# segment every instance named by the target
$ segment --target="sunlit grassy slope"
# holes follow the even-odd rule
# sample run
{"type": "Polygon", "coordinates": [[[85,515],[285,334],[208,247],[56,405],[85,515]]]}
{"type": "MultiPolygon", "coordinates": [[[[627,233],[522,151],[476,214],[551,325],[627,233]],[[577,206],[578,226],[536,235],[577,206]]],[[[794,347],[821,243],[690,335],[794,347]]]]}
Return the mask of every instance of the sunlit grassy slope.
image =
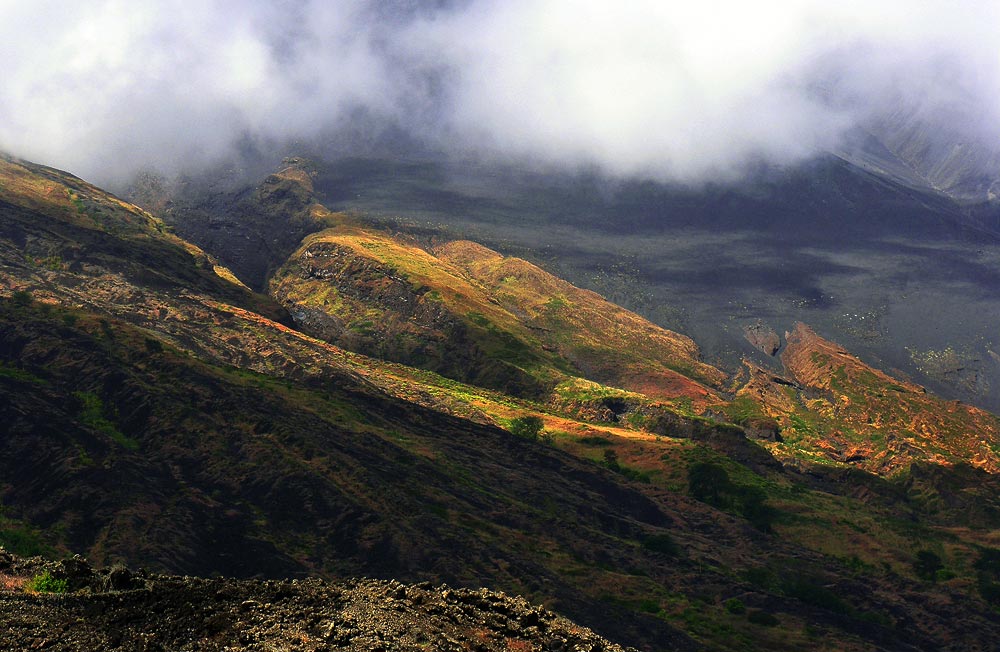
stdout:
{"type": "Polygon", "coordinates": [[[666,330],[612,304],[596,294],[575,287],[523,260],[506,257],[472,242],[453,242],[428,250],[411,241],[366,228],[346,225],[310,236],[271,281],[271,292],[291,312],[302,330],[351,349],[429,369],[471,383],[540,398],[566,379],[579,377],[641,393],[651,398],[684,400],[696,410],[719,400],[718,390],[726,375],[699,360],[699,350],[691,339],[666,330]]]}
{"type": "Polygon", "coordinates": [[[783,442],[770,444],[775,453],[785,457],[828,463],[847,463],[885,476],[906,471],[914,461],[928,461],[943,464],[967,463],[994,473],[1000,468],[1000,423],[995,415],[957,401],[946,401],[926,392],[922,387],[892,377],[866,364],[839,346],[820,337],[801,322],[789,335],[781,358],[790,377],[785,381],[776,381],[774,376],[751,369],[751,379],[738,393],[737,403],[728,409],[735,417],[742,409],[744,419],[756,412],[780,422],[783,442]]]}

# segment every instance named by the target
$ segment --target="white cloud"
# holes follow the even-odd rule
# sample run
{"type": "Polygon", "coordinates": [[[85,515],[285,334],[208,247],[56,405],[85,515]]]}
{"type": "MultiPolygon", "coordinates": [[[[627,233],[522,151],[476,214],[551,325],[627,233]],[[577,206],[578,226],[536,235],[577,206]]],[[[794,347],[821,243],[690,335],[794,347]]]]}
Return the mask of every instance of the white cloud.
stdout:
{"type": "Polygon", "coordinates": [[[0,0],[0,57],[5,63],[0,89],[0,147],[104,182],[150,164],[170,168],[223,156],[244,135],[275,141],[313,138],[342,123],[355,108],[396,123],[445,149],[517,157],[561,165],[597,165],[612,173],[687,180],[739,173],[749,161],[792,162],[834,145],[846,130],[903,98],[936,108],[962,105],[963,127],[973,137],[990,138],[1000,124],[1000,13],[997,2],[787,0],[761,3],[570,0],[475,0],[436,10],[403,0],[363,1],[275,0],[268,2],[153,0],[77,2],[42,0],[30,3],[0,0]]]}

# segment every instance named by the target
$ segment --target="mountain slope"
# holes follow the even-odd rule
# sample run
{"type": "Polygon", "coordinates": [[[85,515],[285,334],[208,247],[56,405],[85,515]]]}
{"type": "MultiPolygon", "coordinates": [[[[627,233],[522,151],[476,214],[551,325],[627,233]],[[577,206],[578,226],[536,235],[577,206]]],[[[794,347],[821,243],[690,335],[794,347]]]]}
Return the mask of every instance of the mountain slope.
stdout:
{"type": "Polygon", "coordinates": [[[800,320],[879,366],[899,369],[936,394],[999,410],[1000,376],[993,316],[1000,310],[997,238],[970,221],[970,209],[937,192],[902,184],[831,155],[788,168],[762,169],[741,183],[710,183],[695,187],[608,178],[592,173],[569,174],[466,161],[341,159],[317,166],[313,182],[318,198],[331,209],[365,214],[387,228],[409,232],[425,241],[474,240],[504,254],[528,259],[579,287],[590,289],[663,327],[695,337],[708,363],[735,373],[743,356],[765,364],[743,339],[743,328],[763,320],[781,333],[800,320]],[[922,364],[928,354],[952,351],[947,367],[922,364]]]}
{"type": "MultiPolygon", "coordinates": [[[[41,207],[11,201],[0,207],[0,223],[14,225],[0,247],[5,287],[0,296],[0,421],[6,428],[0,456],[0,542],[85,553],[101,563],[123,560],[163,570],[272,577],[365,575],[498,588],[526,595],[617,639],[646,649],[795,650],[813,647],[848,650],[971,649],[1000,635],[1000,624],[990,609],[992,579],[979,567],[990,562],[1000,510],[988,499],[995,485],[984,472],[927,465],[891,481],[845,468],[783,466],[735,425],[676,413],[652,429],[651,398],[570,379],[574,386],[626,405],[637,418],[613,424],[591,423],[535,402],[465,385],[427,372],[350,353],[252,310],[255,301],[284,317],[274,303],[226,280],[186,253],[155,276],[144,270],[146,250],[124,234],[98,229],[81,246],[94,261],[108,248],[108,265],[26,265],[23,252],[42,234],[59,230],[62,250],[72,250],[72,235],[41,207]],[[519,436],[496,427],[529,415],[542,417],[543,436],[519,436]],[[919,554],[932,550],[950,576],[935,583],[916,571],[919,554]],[[715,477],[715,491],[706,491],[699,477],[715,477]]],[[[443,263],[429,251],[337,217],[334,229],[352,228],[356,253],[378,251],[425,261],[428,279],[442,270],[488,298],[491,274],[531,279],[516,298],[529,320],[500,322],[530,332],[531,314],[550,287],[601,312],[618,310],[518,262],[462,242],[446,254],[464,263],[443,263]]],[[[144,237],[175,253],[172,235],[144,237]]],[[[496,320],[513,315],[497,292],[496,320]]],[[[373,287],[401,281],[372,273],[373,287]]],[[[593,320],[571,326],[586,340],[593,320]]]]}
{"type": "Polygon", "coordinates": [[[847,462],[876,473],[888,475],[905,471],[914,461],[925,460],[943,464],[967,463],[994,473],[1000,469],[1000,421],[993,415],[977,408],[954,401],[945,401],[927,393],[922,387],[892,377],[865,364],[842,348],[820,337],[800,322],[787,336],[781,359],[791,380],[756,373],[739,394],[760,403],[766,416],[777,419],[782,426],[783,442],[774,444],[771,449],[785,457],[819,456],[812,459],[847,462]]]}
{"type": "Polygon", "coordinates": [[[540,397],[568,376],[578,376],[663,399],[688,399],[701,407],[720,399],[711,386],[720,386],[725,374],[699,360],[699,350],[691,339],[663,329],[608,302],[595,293],[583,291],[522,260],[502,256],[473,242],[452,242],[427,251],[416,244],[375,230],[345,224],[309,237],[271,281],[271,294],[287,308],[303,331],[349,349],[429,369],[460,380],[518,394],[540,397]]]}

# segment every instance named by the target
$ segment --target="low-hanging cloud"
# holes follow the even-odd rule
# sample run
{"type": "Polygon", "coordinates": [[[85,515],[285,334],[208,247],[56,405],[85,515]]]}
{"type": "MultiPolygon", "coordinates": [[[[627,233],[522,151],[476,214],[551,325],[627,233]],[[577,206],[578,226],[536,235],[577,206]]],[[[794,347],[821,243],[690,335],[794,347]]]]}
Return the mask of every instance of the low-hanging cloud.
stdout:
{"type": "Polygon", "coordinates": [[[91,2],[0,0],[0,149],[111,184],[147,166],[173,171],[226,157],[240,141],[279,144],[325,138],[345,128],[359,129],[353,118],[362,113],[369,127],[386,126],[444,152],[528,160],[549,165],[595,167],[611,174],[685,181],[734,176],[757,162],[791,163],[838,146],[845,134],[907,104],[939,117],[961,138],[1000,142],[1000,3],[884,0],[880,2],[787,0],[764,3],[565,0],[368,1],[98,0],[91,2]]]}

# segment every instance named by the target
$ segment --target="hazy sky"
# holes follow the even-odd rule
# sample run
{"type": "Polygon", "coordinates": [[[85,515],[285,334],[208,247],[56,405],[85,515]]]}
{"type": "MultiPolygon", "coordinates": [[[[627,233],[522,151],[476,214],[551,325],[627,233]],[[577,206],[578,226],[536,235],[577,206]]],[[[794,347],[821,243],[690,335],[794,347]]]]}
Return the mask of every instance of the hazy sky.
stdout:
{"type": "Polygon", "coordinates": [[[556,165],[597,166],[612,174],[686,180],[737,173],[753,161],[790,162],[835,145],[847,130],[904,101],[920,101],[954,120],[956,101],[969,138],[996,139],[1000,129],[1000,2],[893,0],[815,0],[671,2],[667,0],[466,0],[444,1],[260,0],[0,0],[0,148],[104,183],[119,180],[139,167],[157,166],[166,171],[224,156],[241,137],[270,142],[330,136],[364,114],[366,126],[393,124],[419,140],[448,151],[535,160],[556,165]]]}

